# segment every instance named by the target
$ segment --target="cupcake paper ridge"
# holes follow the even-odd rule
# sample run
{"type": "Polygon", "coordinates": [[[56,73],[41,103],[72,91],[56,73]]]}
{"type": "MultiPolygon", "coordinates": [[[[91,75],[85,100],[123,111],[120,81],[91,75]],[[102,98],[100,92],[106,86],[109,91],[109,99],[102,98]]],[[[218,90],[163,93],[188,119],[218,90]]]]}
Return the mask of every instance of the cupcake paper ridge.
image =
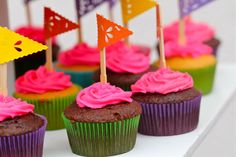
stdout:
{"type": "Polygon", "coordinates": [[[192,77],[188,74],[170,70],[171,69],[162,68],[154,72],[151,72],[147,73],[144,75],[133,85],[131,87],[133,93],[154,93],[167,94],[169,93],[182,91],[193,87],[193,81],[192,77]]]}
{"type": "Polygon", "coordinates": [[[25,115],[29,113],[33,113],[34,107],[34,105],[32,105],[20,100],[21,99],[16,99],[12,97],[6,97],[2,95],[0,95],[0,122],[6,120],[4,119],[13,118],[19,116],[25,115]]]}
{"type": "Polygon", "coordinates": [[[68,75],[66,75],[62,72],[51,71],[47,70],[44,66],[40,66],[37,70],[31,70],[27,72],[22,76],[21,76],[15,81],[16,92],[20,93],[31,94],[40,94],[48,92],[56,91],[60,91],[68,88],[72,86],[72,82],[70,80],[70,76],[68,75]]]}
{"type": "Polygon", "coordinates": [[[99,83],[94,83],[94,84],[86,88],[79,92],[76,99],[77,105],[82,108],[87,107],[91,108],[92,109],[97,109],[105,107],[105,106],[117,104],[121,102],[132,102],[131,96],[132,94],[132,92],[126,92],[119,88],[111,85],[108,83],[103,83],[97,82],[99,83]]]}
{"type": "Polygon", "coordinates": [[[144,72],[147,70],[148,70],[150,62],[150,57],[151,56],[140,53],[137,52],[137,47],[134,48],[132,47],[127,46],[124,42],[117,42],[117,43],[111,46],[107,47],[107,68],[115,72],[120,73],[131,73],[136,74],[144,72]]]}

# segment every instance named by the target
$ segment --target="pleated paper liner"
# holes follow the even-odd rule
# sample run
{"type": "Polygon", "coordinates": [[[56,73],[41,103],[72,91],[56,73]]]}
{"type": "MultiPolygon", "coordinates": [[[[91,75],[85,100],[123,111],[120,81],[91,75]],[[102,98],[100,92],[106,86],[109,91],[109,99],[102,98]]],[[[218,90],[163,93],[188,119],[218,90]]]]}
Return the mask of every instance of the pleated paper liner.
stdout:
{"type": "Polygon", "coordinates": [[[62,114],[63,119],[66,127],[70,145],[73,153],[79,155],[95,157],[101,157],[113,155],[120,154],[130,151],[134,147],[136,140],[137,133],[140,116],[138,116],[128,119],[120,121],[115,122],[101,123],[89,123],[77,122],[73,123],[69,120],[62,114]]]}
{"type": "Polygon", "coordinates": [[[209,94],[212,90],[214,85],[214,80],[216,68],[216,63],[215,65],[204,68],[191,70],[180,70],[180,71],[189,73],[192,77],[194,81],[194,87],[199,90],[203,93],[203,95],[209,94]]]}
{"type": "Polygon", "coordinates": [[[142,109],[142,113],[139,126],[139,133],[146,135],[157,136],[168,136],[182,134],[189,132],[193,130],[197,127],[199,119],[200,105],[202,95],[200,95],[191,100],[183,101],[179,103],[161,104],[151,104],[141,103],[142,109]]]}
{"type": "Polygon", "coordinates": [[[45,131],[47,123],[47,121],[45,117],[40,116],[44,121],[44,125],[37,130],[35,131],[20,135],[12,136],[0,136],[0,157],[42,157],[43,153],[43,147],[45,131]]]}
{"type": "Polygon", "coordinates": [[[21,99],[28,102],[29,103],[34,105],[35,107],[34,112],[40,114],[40,115],[44,115],[47,119],[48,123],[47,128],[47,130],[56,130],[65,128],[63,121],[61,117],[61,113],[65,110],[65,108],[74,102],[76,97],[77,93],[75,93],[71,95],[70,96],[58,98],[51,99],[45,100],[47,99],[41,100],[40,100],[21,98],[21,99]]]}

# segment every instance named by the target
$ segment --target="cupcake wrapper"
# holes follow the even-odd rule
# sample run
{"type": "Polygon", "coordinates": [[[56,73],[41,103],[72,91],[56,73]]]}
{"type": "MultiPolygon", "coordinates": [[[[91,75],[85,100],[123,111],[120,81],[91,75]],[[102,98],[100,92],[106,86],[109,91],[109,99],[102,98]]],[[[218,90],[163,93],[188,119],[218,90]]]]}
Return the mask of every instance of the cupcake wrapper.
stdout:
{"type": "Polygon", "coordinates": [[[120,88],[124,90],[125,91],[131,91],[131,85],[115,85],[115,86],[120,88]]]}
{"type": "Polygon", "coordinates": [[[62,115],[66,127],[70,145],[73,153],[77,154],[77,155],[102,157],[124,153],[130,151],[134,147],[136,140],[137,133],[140,116],[137,116],[133,118],[127,119],[122,121],[105,123],[87,123],[79,122],[71,123],[64,115],[62,115]]]}
{"type": "Polygon", "coordinates": [[[151,104],[141,103],[142,109],[142,113],[138,132],[145,135],[160,136],[165,136],[176,135],[185,133],[189,132],[193,130],[197,127],[199,119],[200,104],[201,100],[201,95],[191,100],[185,101],[179,103],[161,104],[151,104]]]}
{"type": "Polygon", "coordinates": [[[94,71],[88,72],[75,72],[63,70],[59,69],[59,71],[63,71],[66,75],[67,74],[71,76],[71,81],[76,84],[82,86],[84,88],[88,87],[89,86],[94,83],[93,79],[93,75],[94,71]]]}
{"type": "Polygon", "coordinates": [[[73,95],[61,98],[56,98],[48,100],[44,99],[45,100],[39,100],[25,99],[21,98],[21,99],[26,101],[29,103],[33,104],[35,107],[35,113],[37,113],[46,117],[48,121],[47,130],[55,130],[62,129],[64,128],[64,124],[62,118],[61,119],[61,114],[65,109],[65,108],[71,104],[75,101],[76,95],[77,93],[73,94],[73,95]]]}
{"type": "Polygon", "coordinates": [[[0,157],[42,157],[43,151],[43,147],[45,131],[47,123],[47,121],[44,117],[40,116],[44,121],[44,125],[38,129],[38,130],[21,135],[11,136],[4,136],[0,137],[0,157]]]}
{"type": "Polygon", "coordinates": [[[214,85],[214,80],[216,67],[216,63],[215,65],[208,67],[200,69],[190,70],[181,70],[182,72],[186,72],[190,74],[192,77],[194,81],[194,87],[199,90],[203,93],[203,95],[209,94],[212,90],[214,85]]]}

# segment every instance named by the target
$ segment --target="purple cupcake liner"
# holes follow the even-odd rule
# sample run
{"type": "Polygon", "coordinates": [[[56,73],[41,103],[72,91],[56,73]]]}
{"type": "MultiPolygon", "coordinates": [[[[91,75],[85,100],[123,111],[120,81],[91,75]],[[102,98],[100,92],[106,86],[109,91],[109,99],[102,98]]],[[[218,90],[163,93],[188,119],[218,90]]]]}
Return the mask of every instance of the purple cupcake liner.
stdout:
{"type": "Polygon", "coordinates": [[[193,99],[185,101],[179,102],[181,103],[158,104],[148,104],[141,102],[142,109],[142,113],[138,132],[145,135],[158,136],[168,136],[182,134],[189,132],[193,130],[197,127],[199,119],[200,106],[202,94],[193,99]]]}
{"type": "Polygon", "coordinates": [[[43,147],[45,131],[47,123],[46,117],[40,116],[44,121],[44,125],[39,128],[38,130],[24,134],[20,135],[12,136],[1,136],[0,139],[0,157],[42,157],[43,153],[43,147]]]}

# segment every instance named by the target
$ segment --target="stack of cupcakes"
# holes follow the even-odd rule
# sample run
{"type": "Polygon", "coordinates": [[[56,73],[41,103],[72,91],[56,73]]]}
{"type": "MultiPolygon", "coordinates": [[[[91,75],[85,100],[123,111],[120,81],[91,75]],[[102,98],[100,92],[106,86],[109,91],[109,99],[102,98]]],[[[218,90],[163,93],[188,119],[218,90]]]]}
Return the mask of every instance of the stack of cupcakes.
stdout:
{"type": "Polygon", "coordinates": [[[52,130],[65,128],[63,122],[61,118],[61,114],[68,105],[72,103],[75,99],[77,93],[79,92],[80,88],[72,83],[70,80],[70,76],[68,76],[61,72],[49,71],[44,66],[40,66],[37,70],[31,70],[27,72],[22,76],[17,79],[15,83],[16,91],[14,94],[14,97],[19,98],[28,102],[35,105],[35,112],[46,116],[48,120],[47,130],[52,130]]]}

